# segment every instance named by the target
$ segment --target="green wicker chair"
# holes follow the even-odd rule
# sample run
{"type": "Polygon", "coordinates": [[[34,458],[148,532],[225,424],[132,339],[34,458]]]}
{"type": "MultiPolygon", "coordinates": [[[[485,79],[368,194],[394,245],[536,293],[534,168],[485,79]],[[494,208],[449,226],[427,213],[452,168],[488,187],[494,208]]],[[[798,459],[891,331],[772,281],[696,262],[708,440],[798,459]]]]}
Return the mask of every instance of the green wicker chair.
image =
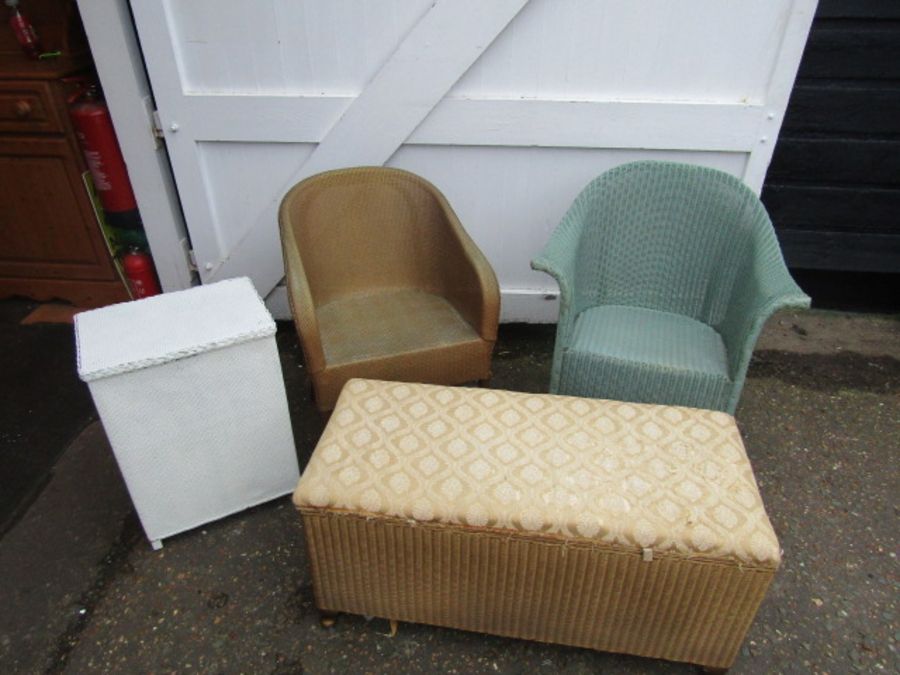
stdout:
{"type": "Polygon", "coordinates": [[[674,163],[643,161],[622,165],[599,176],[581,192],[532,267],[552,275],[559,284],[561,301],[550,387],[551,393],[695,407],[735,412],[754,345],[767,318],[779,308],[809,306],[809,299],[789,276],[767,212],[755,194],[736,178],[718,170],[674,163]]]}

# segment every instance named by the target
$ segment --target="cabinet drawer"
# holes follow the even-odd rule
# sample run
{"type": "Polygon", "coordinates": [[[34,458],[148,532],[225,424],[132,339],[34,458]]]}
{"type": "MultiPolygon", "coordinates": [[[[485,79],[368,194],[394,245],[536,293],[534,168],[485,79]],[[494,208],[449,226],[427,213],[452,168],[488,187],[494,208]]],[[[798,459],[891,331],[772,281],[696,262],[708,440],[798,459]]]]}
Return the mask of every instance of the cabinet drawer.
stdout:
{"type": "Polygon", "coordinates": [[[116,275],[84,185],[76,151],[63,135],[17,137],[9,134],[0,134],[0,282],[9,279],[49,279],[115,281],[116,275]]]}
{"type": "Polygon", "coordinates": [[[0,131],[9,132],[61,132],[65,129],[55,106],[51,87],[47,82],[31,81],[0,81],[0,131]]]}

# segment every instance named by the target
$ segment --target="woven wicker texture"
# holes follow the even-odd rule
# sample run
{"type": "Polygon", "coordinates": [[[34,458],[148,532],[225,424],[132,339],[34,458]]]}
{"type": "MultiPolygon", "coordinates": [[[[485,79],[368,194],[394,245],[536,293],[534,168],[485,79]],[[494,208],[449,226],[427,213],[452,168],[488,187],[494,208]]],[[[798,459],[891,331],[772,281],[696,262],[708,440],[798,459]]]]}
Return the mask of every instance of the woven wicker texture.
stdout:
{"type": "Polygon", "coordinates": [[[622,546],[629,550],[647,549],[773,567],[780,563],[779,545],[766,514],[734,418],[721,412],[568,397],[354,379],[348,383],[294,494],[296,505],[508,531],[530,532],[622,546]]]}
{"type": "Polygon", "coordinates": [[[319,609],[360,614],[692,663],[718,668],[730,667],[774,575],[774,570],[662,555],[645,562],[640,553],[511,533],[499,534],[461,526],[415,524],[384,518],[367,518],[319,509],[303,508],[303,521],[312,569],[316,603],[319,609]]]}
{"type": "Polygon", "coordinates": [[[78,355],[100,418],[147,536],[153,542],[289,492],[296,486],[299,470],[272,319],[249,279],[225,281],[76,315],[78,355]]]}
{"type": "Polygon", "coordinates": [[[213,349],[221,348],[276,334],[275,323],[250,280],[244,277],[146,298],[138,302],[127,302],[79,313],[74,318],[78,359],[78,371],[82,380],[87,381],[169,362],[213,349]]]}
{"type": "Polygon", "coordinates": [[[354,380],[347,384],[293,496],[303,518],[317,605],[324,610],[343,611],[722,667],[730,666],[776,571],[780,554],[732,416],[716,411],[454,387],[354,380]]]}
{"type": "Polygon", "coordinates": [[[490,360],[499,318],[499,288],[490,265],[463,228],[444,197],[432,184],[410,173],[396,169],[369,167],[325,172],[299,183],[284,197],[279,215],[288,289],[293,314],[315,390],[319,410],[331,410],[345,382],[352,377],[375,377],[402,381],[453,384],[490,378],[490,360]]]}
{"type": "Polygon", "coordinates": [[[807,307],[810,299],[797,287],[787,271],[769,218],[757,196],[737,179],[721,171],[688,165],[643,160],[621,166],[596,178],[579,195],[532,267],[553,275],[560,287],[560,311],[550,388],[552,392],[633,401],[693,406],[734,412],[738,402],[755,342],[768,316],[782,307],[807,307]]]}

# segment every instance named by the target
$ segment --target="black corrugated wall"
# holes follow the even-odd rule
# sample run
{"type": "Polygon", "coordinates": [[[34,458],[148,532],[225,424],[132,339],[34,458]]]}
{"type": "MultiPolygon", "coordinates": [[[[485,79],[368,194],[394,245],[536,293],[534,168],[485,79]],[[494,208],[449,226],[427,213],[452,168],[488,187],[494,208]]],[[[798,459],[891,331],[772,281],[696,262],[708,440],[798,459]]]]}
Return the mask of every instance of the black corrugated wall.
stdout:
{"type": "Polygon", "coordinates": [[[789,266],[798,269],[873,272],[900,272],[900,0],[821,0],[814,21],[762,196],[775,224],[789,266]]]}

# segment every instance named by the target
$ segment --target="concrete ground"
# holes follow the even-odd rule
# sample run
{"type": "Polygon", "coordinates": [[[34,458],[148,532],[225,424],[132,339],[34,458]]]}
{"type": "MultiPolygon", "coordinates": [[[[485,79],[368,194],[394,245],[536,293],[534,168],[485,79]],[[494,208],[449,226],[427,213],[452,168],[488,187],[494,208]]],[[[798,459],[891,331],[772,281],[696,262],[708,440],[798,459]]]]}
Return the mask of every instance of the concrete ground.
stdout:
{"type": "MultiPolygon", "coordinates": [[[[91,424],[62,454],[45,489],[0,542],[0,672],[400,673],[412,672],[503,673],[689,673],[692,666],[403,623],[392,638],[386,621],[343,615],[332,630],[319,627],[299,520],[286,497],[165,541],[165,549],[154,552],[144,540],[99,422],[91,424]]],[[[900,318],[818,312],[773,317],[759,343],[737,416],[770,515],[784,550],[784,563],[753,624],[732,673],[807,672],[830,673],[900,671],[898,607],[898,496],[900,492],[900,318]]],[[[503,326],[496,351],[494,387],[538,392],[546,388],[553,337],[552,326],[503,326]]],[[[300,351],[290,326],[284,325],[278,335],[301,466],[306,462],[322,426],[310,405],[300,351]]]]}

